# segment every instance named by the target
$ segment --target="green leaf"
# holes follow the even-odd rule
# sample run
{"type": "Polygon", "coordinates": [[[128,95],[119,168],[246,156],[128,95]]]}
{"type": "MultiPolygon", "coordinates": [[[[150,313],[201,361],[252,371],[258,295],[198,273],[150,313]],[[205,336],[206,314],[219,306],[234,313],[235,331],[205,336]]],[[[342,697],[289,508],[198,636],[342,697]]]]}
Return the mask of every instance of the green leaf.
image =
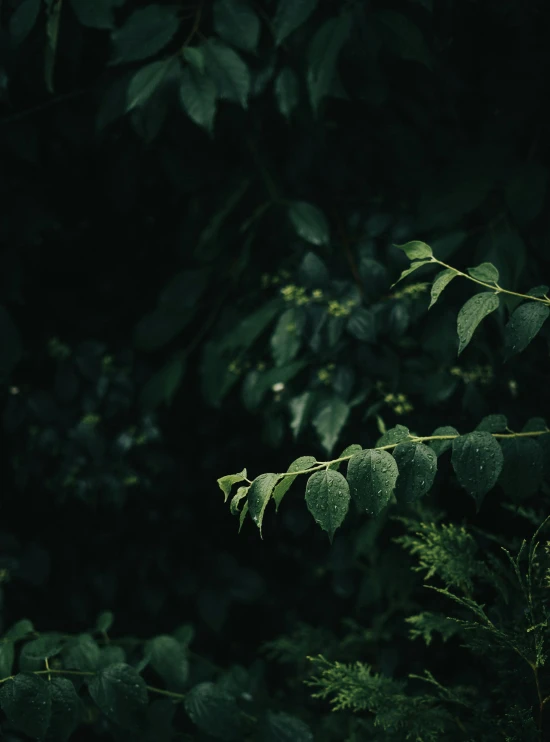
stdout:
{"type": "Polygon", "coordinates": [[[98,616],[96,622],[96,630],[101,633],[106,634],[110,629],[114,621],[114,614],[110,611],[102,611],[98,616]]]}
{"type": "Polygon", "coordinates": [[[296,232],[301,238],[314,245],[328,245],[330,237],[328,223],[323,213],[315,206],[309,203],[301,201],[295,201],[290,204],[288,212],[289,218],[296,232]]]}
{"type": "Polygon", "coordinates": [[[250,71],[236,51],[211,38],[203,47],[206,69],[207,73],[214,82],[219,98],[239,103],[246,109],[251,85],[250,71]]]}
{"type": "MultiPolygon", "coordinates": [[[[294,476],[287,476],[283,478],[278,482],[273,491],[273,498],[277,511],[284,496],[298,475],[294,476]]],[[[317,463],[316,457],[308,456],[302,456],[293,461],[288,467],[287,472],[293,472],[307,469],[317,463]]]]}
{"type": "Polygon", "coordinates": [[[414,260],[429,261],[433,256],[432,248],[425,243],[420,241],[411,241],[402,245],[396,245],[394,246],[404,251],[407,256],[412,262],[414,260]]]}
{"type": "Polygon", "coordinates": [[[118,64],[139,61],[157,54],[168,44],[177,32],[179,25],[177,8],[158,4],[152,4],[134,11],[126,20],[123,25],[112,33],[112,57],[111,64],[118,64]]]}
{"type": "Polygon", "coordinates": [[[390,287],[390,289],[406,277],[421,267],[432,263],[431,259],[422,260],[413,262],[409,268],[403,271],[397,281],[393,283],[390,287]]]}
{"type": "Polygon", "coordinates": [[[316,7],[318,0],[279,0],[276,13],[273,22],[273,30],[275,37],[276,45],[280,45],[289,35],[306,21],[316,7]]]}
{"type": "MultiPolygon", "coordinates": [[[[337,458],[343,458],[349,456],[351,456],[356,453],[362,450],[362,446],[358,444],[351,444],[347,446],[337,458]]],[[[330,464],[328,468],[334,470],[338,471],[342,462],[335,462],[330,464]]]]}
{"type": "Polygon", "coordinates": [[[301,344],[301,335],[298,316],[296,309],[292,308],[282,313],[278,321],[270,341],[272,356],[277,366],[283,366],[293,360],[300,348],[301,344]]]}
{"type": "Polygon", "coordinates": [[[123,728],[133,731],[138,731],[143,728],[148,699],[146,684],[142,677],[138,674],[134,668],[124,663],[118,663],[109,666],[99,672],[92,680],[89,685],[90,696],[107,718],[123,728]]]}
{"type": "Polygon", "coordinates": [[[71,0],[71,4],[74,12],[80,24],[86,27],[97,29],[112,29],[114,26],[114,5],[113,0],[71,0]]]}
{"type": "Polygon", "coordinates": [[[308,422],[314,399],[314,395],[310,392],[304,392],[304,393],[291,399],[289,403],[289,407],[291,414],[290,426],[295,440],[303,430],[308,422]]]}
{"type": "Polygon", "coordinates": [[[225,41],[233,46],[250,52],[256,50],[260,34],[260,22],[256,13],[245,0],[216,0],[213,7],[214,27],[215,32],[225,41]]]}
{"type": "Polygon", "coordinates": [[[192,121],[211,133],[213,128],[217,105],[216,99],[217,93],[216,86],[213,80],[205,74],[203,74],[190,67],[182,71],[179,91],[182,107],[192,121]]]}
{"type": "Polygon", "coordinates": [[[499,478],[499,483],[510,498],[516,503],[520,503],[537,492],[542,481],[544,468],[544,459],[542,449],[536,439],[523,438],[503,439],[501,446],[504,458],[504,462],[501,474],[499,478]]]}
{"type": "Polygon", "coordinates": [[[533,301],[528,301],[517,308],[511,316],[505,328],[504,334],[505,344],[505,354],[506,358],[523,351],[540,330],[550,313],[549,307],[542,303],[533,301]]]}
{"type": "MultiPolygon", "coordinates": [[[[429,442],[429,446],[433,449],[437,456],[439,456],[448,450],[452,447],[453,439],[449,439],[445,440],[437,440],[429,442]]],[[[459,432],[453,426],[443,426],[435,429],[432,434],[434,436],[444,436],[448,435],[459,436],[459,432]]]]}
{"type": "Polygon", "coordinates": [[[490,433],[483,431],[474,431],[453,440],[452,447],[452,464],[459,483],[476,502],[477,512],[485,496],[494,486],[501,472],[503,465],[503,454],[500,446],[490,433]]]}
{"type": "Polygon", "coordinates": [[[34,738],[44,737],[50,723],[52,702],[50,684],[38,676],[31,673],[21,673],[8,680],[0,686],[0,705],[10,723],[18,730],[34,738]]]}
{"type": "Polygon", "coordinates": [[[530,296],[542,298],[545,298],[550,290],[550,288],[546,285],[540,285],[533,288],[526,292],[527,295],[530,296]]]}
{"type": "Polygon", "coordinates": [[[242,486],[237,489],[236,494],[232,498],[230,504],[230,510],[231,514],[236,515],[239,511],[239,503],[243,498],[247,496],[249,488],[248,486],[242,486]]]}
{"type": "Polygon", "coordinates": [[[431,290],[431,300],[428,308],[430,308],[434,305],[441,294],[446,287],[458,273],[453,268],[449,268],[442,271],[435,277],[431,290]]]}
{"type": "Polygon", "coordinates": [[[22,352],[21,342],[19,333],[10,316],[4,308],[0,305],[0,381],[4,381],[11,373],[21,358],[22,352]]]}
{"type": "Polygon", "coordinates": [[[231,741],[244,739],[240,712],[234,697],[219,689],[212,682],[203,682],[193,687],[186,695],[184,702],[185,710],[192,721],[198,726],[201,731],[218,739],[231,741]]]}
{"type": "Polygon", "coordinates": [[[459,312],[457,320],[457,331],[459,339],[459,345],[458,354],[460,355],[465,348],[469,343],[478,325],[485,317],[498,308],[499,304],[499,296],[491,292],[483,292],[475,295],[466,302],[459,312]]]}
{"type": "Polygon", "coordinates": [[[144,409],[150,411],[155,410],[161,403],[171,404],[174,395],[182,380],[185,370],[185,359],[182,357],[175,357],[167,363],[158,371],[151,376],[141,390],[140,399],[140,403],[144,409]]]}
{"type": "Polygon", "coordinates": [[[91,635],[87,634],[82,634],[69,640],[63,651],[63,656],[64,664],[67,668],[89,672],[94,671],[99,667],[100,661],[100,651],[99,647],[91,635]]]}
{"type": "Polygon", "coordinates": [[[154,638],[147,642],[146,649],[146,653],[150,655],[150,664],[167,685],[168,689],[176,691],[182,691],[186,686],[189,673],[189,665],[185,648],[175,638],[168,635],[162,635],[154,638]]]}
{"type": "Polygon", "coordinates": [[[239,534],[241,530],[245,519],[249,509],[249,505],[248,500],[247,500],[242,508],[239,520],[239,532],[238,530],[239,534]]]}
{"type": "Polygon", "coordinates": [[[231,332],[226,334],[218,343],[219,348],[226,351],[240,349],[245,350],[250,347],[272,321],[280,311],[281,305],[280,301],[273,301],[265,304],[258,310],[247,315],[231,329],[231,332]]]}
{"type": "Polygon", "coordinates": [[[172,63],[172,60],[159,60],[143,66],[132,77],[128,86],[126,101],[126,113],[145,104],[159,88],[164,80],[172,63]]]}
{"type": "Polygon", "coordinates": [[[398,502],[413,503],[423,496],[431,489],[437,470],[437,456],[433,449],[421,443],[399,443],[392,452],[399,471],[395,489],[395,495],[398,502]]]}
{"type": "Polygon", "coordinates": [[[542,210],[545,200],[548,177],[548,172],[544,166],[536,162],[527,162],[522,165],[507,184],[505,194],[507,205],[517,223],[520,227],[527,225],[537,217],[542,210]]]}
{"type": "Polygon", "coordinates": [[[398,467],[392,455],[387,452],[374,449],[370,449],[359,452],[352,457],[348,465],[347,474],[347,480],[350,486],[351,495],[359,510],[374,516],[378,516],[388,504],[392,495],[398,476],[398,467]]]}
{"type": "Polygon", "coordinates": [[[376,338],[376,321],[373,312],[363,307],[358,307],[352,313],[347,323],[347,330],[352,336],[361,341],[366,342],[374,342],[376,338]]]}
{"type": "Polygon", "coordinates": [[[52,677],[48,683],[51,695],[51,716],[46,739],[58,742],[66,742],[71,736],[82,719],[83,711],[83,704],[76,692],[74,685],[69,679],[61,677],[52,677]]]}
{"type": "Polygon", "coordinates": [[[503,432],[507,429],[508,423],[506,416],[501,414],[492,414],[484,417],[476,427],[476,430],[481,431],[485,431],[491,433],[498,433],[503,432]]]}
{"type": "Polygon", "coordinates": [[[224,502],[227,502],[227,498],[230,496],[232,486],[237,483],[247,480],[247,471],[245,467],[240,473],[229,475],[224,476],[216,480],[220,488],[225,495],[224,502]]]}
{"type": "Polygon", "coordinates": [[[323,447],[330,454],[339,437],[342,430],[348,418],[350,410],[350,405],[337,396],[333,396],[321,402],[313,419],[313,424],[323,447]]]}
{"type": "Polygon", "coordinates": [[[499,270],[491,263],[485,262],[475,267],[472,267],[467,269],[469,275],[476,279],[484,282],[497,284],[499,280],[499,270]]]}
{"type": "Polygon", "coordinates": [[[284,67],[276,79],[275,84],[275,95],[279,111],[285,118],[289,118],[299,102],[299,83],[296,74],[288,67],[284,67]]]}
{"type": "Polygon", "coordinates": [[[21,44],[31,32],[38,19],[42,4],[41,0],[23,0],[14,10],[10,18],[9,25],[9,32],[17,44],[21,44]]]}
{"type": "Polygon", "coordinates": [[[250,486],[247,502],[252,519],[261,532],[264,513],[280,475],[273,473],[267,473],[257,476],[250,486]]]}
{"type": "Polygon", "coordinates": [[[376,447],[382,447],[388,445],[405,442],[410,439],[410,430],[405,426],[399,424],[394,427],[385,431],[381,437],[376,441],[376,447]]]}
{"type": "Polygon", "coordinates": [[[341,525],[349,509],[350,493],[348,484],[343,475],[336,471],[329,469],[316,472],[309,477],[306,487],[306,493],[305,498],[308,509],[322,529],[328,533],[331,543],[336,529],[341,525]]]}
{"type": "Polygon", "coordinates": [[[351,16],[347,13],[343,13],[339,17],[328,19],[316,32],[308,48],[307,57],[308,66],[307,71],[307,83],[310,101],[314,114],[318,112],[319,105],[322,100],[330,91],[336,75],[337,60],[341,50],[348,37],[351,30],[351,16]]]}
{"type": "Polygon", "coordinates": [[[63,641],[60,634],[51,632],[51,634],[44,634],[39,637],[28,642],[22,648],[19,658],[19,666],[21,671],[32,671],[44,668],[44,661],[57,655],[63,650],[63,641]]]}
{"type": "Polygon", "coordinates": [[[262,725],[261,738],[262,742],[313,742],[313,736],[309,728],[304,722],[297,718],[283,712],[274,712],[268,711],[262,725]]]}
{"type": "Polygon", "coordinates": [[[15,652],[14,647],[14,642],[3,638],[0,642],[0,679],[10,676],[12,672],[15,652]]]}
{"type": "Polygon", "coordinates": [[[25,638],[34,633],[35,631],[34,627],[31,621],[27,619],[21,619],[14,624],[5,634],[5,638],[15,642],[25,638]]]}
{"type": "Polygon", "coordinates": [[[382,34],[391,50],[403,59],[416,61],[431,69],[432,65],[432,56],[418,27],[402,14],[391,10],[380,10],[374,14],[381,27],[382,34]]]}
{"type": "Polygon", "coordinates": [[[205,60],[203,50],[200,48],[187,46],[182,49],[182,55],[185,60],[199,73],[204,74],[205,70],[205,60]]]}

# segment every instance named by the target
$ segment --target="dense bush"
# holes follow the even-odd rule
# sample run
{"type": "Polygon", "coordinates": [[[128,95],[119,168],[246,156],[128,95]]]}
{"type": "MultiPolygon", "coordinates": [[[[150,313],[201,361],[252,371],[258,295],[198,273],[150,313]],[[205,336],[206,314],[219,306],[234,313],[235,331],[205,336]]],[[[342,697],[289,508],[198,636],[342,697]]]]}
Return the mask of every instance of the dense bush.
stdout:
{"type": "Polygon", "coordinates": [[[332,0],[205,0],[133,3],[117,0],[7,0],[0,5],[1,176],[0,347],[4,472],[0,534],[0,719],[2,739],[318,741],[433,740],[540,742],[548,736],[550,681],[545,663],[548,637],[550,437],[548,433],[549,315],[548,260],[546,71],[548,8],[544,3],[332,0]]]}

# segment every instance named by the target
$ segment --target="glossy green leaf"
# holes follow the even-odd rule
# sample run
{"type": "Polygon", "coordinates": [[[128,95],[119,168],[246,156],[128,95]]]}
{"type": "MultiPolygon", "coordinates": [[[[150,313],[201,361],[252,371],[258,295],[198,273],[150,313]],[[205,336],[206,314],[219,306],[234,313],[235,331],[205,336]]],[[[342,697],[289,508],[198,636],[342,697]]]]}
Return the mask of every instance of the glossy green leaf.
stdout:
{"type": "Polygon", "coordinates": [[[484,417],[476,427],[476,430],[481,431],[485,431],[491,433],[498,433],[506,431],[508,424],[506,416],[501,414],[492,414],[484,417]]]}
{"type": "Polygon", "coordinates": [[[313,473],[307,481],[305,498],[308,509],[320,527],[328,533],[331,543],[336,529],[341,525],[347,514],[349,507],[350,495],[349,486],[344,476],[338,472],[331,469],[327,469],[313,473]]]}
{"type": "Polygon", "coordinates": [[[126,111],[128,112],[145,104],[154,94],[159,88],[165,79],[168,72],[171,66],[171,60],[159,60],[143,66],[133,75],[129,83],[128,87],[126,103],[126,111]]]}
{"type": "Polygon", "coordinates": [[[318,407],[315,415],[313,419],[313,424],[322,445],[329,455],[330,455],[335,445],[348,418],[350,410],[350,406],[337,396],[333,396],[322,401],[318,407]]]}
{"type": "Polygon", "coordinates": [[[421,31],[411,20],[401,13],[390,10],[380,10],[375,13],[375,17],[380,26],[381,32],[386,42],[392,51],[403,59],[416,61],[431,69],[432,65],[432,57],[421,31]]]}
{"type": "Polygon", "coordinates": [[[330,239],[329,232],[329,225],[322,211],[317,207],[312,204],[301,201],[295,201],[290,204],[288,215],[296,232],[301,238],[314,245],[328,245],[330,239]]]}
{"type": "Polygon", "coordinates": [[[123,25],[112,33],[112,64],[118,64],[139,61],[150,57],[161,51],[171,40],[177,32],[179,25],[177,8],[158,4],[152,4],[136,10],[126,19],[123,25]]]}
{"type": "Polygon", "coordinates": [[[274,361],[277,366],[282,366],[292,361],[300,349],[301,343],[301,329],[297,311],[292,307],[281,314],[271,337],[271,350],[274,361]]]}
{"type": "Polygon", "coordinates": [[[63,659],[65,667],[72,669],[88,672],[92,672],[98,669],[100,661],[100,650],[98,645],[90,634],[82,634],[69,640],[63,650],[63,659]]]}
{"type": "Polygon", "coordinates": [[[0,705],[8,720],[16,729],[34,738],[39,738],[44,735],[49,725],[51,714],[51,690],[48,683],[39,676],[29,673],[20,673],[0,685],[0,705]]]}
{"type": "Polygon", "coordinates": [[[239,534],[241,530],[245,519],[249,509],[249,504],[247,499],[241,511],[239,519],[239,534]]]}
{"type": "Polygon", "coordinates": [[[38,18],[42,4],[41,0],[22,0],[14,9],[9,22],[9,30],[10,36],[14,39],[16,44],[22,43],[30,33],[34,27],[38,18]]]}
{"type": "Polygon", "coordinates": [[[289,35],[306,21],[317,5],[317,0],[278,0],[277,10],[273,22],[273,30],[277,46],[281,44],[289,35]]]}
{"type": "Polygon", "coordinates": [[[239,504],[242,499],[247,496],[249,488],[248,486],[240,486],[235,494],[232,498],[230,504],[230,512],[235,516],[239,511],[239,504]]]}
{"type": "Polygon", "coordinates": [[[475,295],[468,300],[463,306],[459,312],[457,320],[457,331],[459,339],[459,343],[458,354],[460,355],[469,343],[477,327],[483,319],[498,308],[499,304],[499,296],[491,292],[483,292],[475,295]]]}
{"type": "Polygon", "coordinates": [[[523,351],[537,334],[548,317],[550,313],[549,307],[542,303],[533,301],[528,301],[518,307],[511,316],[505,328],[504,336],[505,344],[505,356],[508,358],[515,354],[523,351]]]}
{"type": "Polygon", "coordinates": [[[405,426],[399,424],[394,427],[386,431],[376,442],[376,447],[382,447],[388,445],[406,442],[410,439],[410,430],[405,426]]]}
{"type": "Polygon", "coordinates": [[[550,289],[547,285],[541,285],[534,287],[525,293],[529,296],[537,297],[542,298],[546,298],[550,289]]]}
{"type": "Polygon", "coordinates": [[[431,289],[431,299],[429,307],[430,308],[434,305],[445,288],[458,274],[454,269],[450,268],[438,273],[433,282],[431,289]]]}
{"type": "Polygon", "coordinates": [[[247,480],[247,470],[243,469],[240,473],[230,475],[226,475],[222,477],[217,480],[218,485],[224,494],[224,502],[227,502],[227,498],[230,496],[232,486],[237,483],[247,480]]]}
{"type": "Polygon", "coordinates": [[[374,342],[376,338],[376,320],[373,312],[363,307],[357,307],[352,313],[347,323],[347,330],[352,336],[361,341],[366,342],[374,342]]]}
{"type": "Polygon", "coordinates": [[[314,400],[314,396],[311,392],[307,391],[302,394],[291,399],[289,403],[289,406],[291,414],[290,426],[295,439],[298,437],[308,423],[312,409],[314,400]]]}
{"type": "Polygon", "coordinates": [[[167,635],[162,635],[154,638],[147,642],[146,648],[146,652],[150,657],[150,664],[154,670],[158,673],[165,683],[168,689],[176,691],[181,691],[186,687],[189,671],[189,664],[185,648],[174,637],[167,635]]]}
{"type": "Polygon", "coordinates": [[[404,251],[407,256],[412,262],[414,260],[429,261],[433,256],[432,248],[425,243],[420,241],[411,241],[401,245],[396,245],[394,246],[404,251]]]}
{"type": "Polygon", "coordinates": [[[261,734],[261,738],[262,742],[313,742],[313,735],[308,726],[301,720],[284,712],[274,712],[268,711],[262,725],[261,734]]]}
{"type": "Polygon", "coordinates": [[[475,501],[478,510],[485,496],[494,486],[501,472],[503,465],[503,456],[501,447],[495,439],[489,432],[481,431],[475,431],[454,439],[452,446],[452,464],[459,483],[475,501]]]}
{"type": "Polygon", "coordinates": [[[210,39],[203,47],[206,69],[207,74],[215,84],[218,97],[225,100],[240,103],[243,108],[247,107],[251,83],[250,73],[246,64],[234,50],[214,39],[210,39]]]}
{"type": "Polygon", "coordinates": [[[316,32],[309,46],[307,54],[307,84],[310,102],[314,113],[317,113],[322,99],[330,92],[336,75],[337,63],[340,52],[350,33],[352,24],[351,17],[348,13],[342,13],[340,16],[328,19],[316,32]]]}
{"type": "Polygon", "coordinates": [[[30,620],[26,619],[21,619],[14,624],[5,634],[5,638],[14,642],[26,638],[35,632],[34,626],[30,620]]]}
{"type": "Polygon", "coordinates": [[[192,121],[212,133],[217,106],[217,93],[214,81],[209,76],[189,67],[182,71],[179,91],[182,107],[192,121]]]}
{"type": "Polygon", "coordinates": [[[99,672],[92,680],[89,685],[89,693],[93,700],[106,717],[121,727],[133,731],[139,731],[143,726],[148,699],[147,688],[144,680],[130,664],[118,663],[109,666],[99,672]]]}
{"type": "Polygon", "coordinates": [[[350,486],[350,493],[359,510],[374,516],[378,516],[388,504],[392,495],[398,475],[398,467],[392,455],[386,451],[382,451],[374,449],[368,449],[355,454],[350,460],[347,471],[347,480],[350,486]]]}
{"type": "Polygon", "coordinates": [[[259,529],[261,534],[264,513],[268,503],[273,493],[273,490],[278,480],[279,475],[274,473],[268,473],[257,476],[250,486],[247,501],[249,511],[252,519],[259,529]]]}
{"type": "Polygon", "coordinates": [[[389,287],[392,288],[398,283],[406,277],[417,270],[419,268],[432,263],[431,259],[424,259],[426,260],[421,260],[413,262],[410,267],[404,270],[401,274],[397,281],[396,281],[389,287]]]}
{"type": "Polygon", "coordinates": [[[114,5],[113,0],[71,0],[71,6],[80,24],[86,27],[97,29],[112,29],[114,26],[114,5]]]}
{"type": "Polygon", "coordinates": [[[63,648],[63,641],[59,633],[52,632],[51,634],[44,634],[25,643],[21,650],[19,658],[19,667],[21,671],[31,671],[43,669],[45,660],[60,654],[63,648]]]}
{"type": "Polygon", "coordinates": [[[217,739],[231,741],[243,740],[243,728],[239,709],[233,696],[218,688],[211,682],[202,682],[191,689],[186,695],[184,702],[185,710],[192,721],[203,732],[217,739]]]}
{"type": "MultiPolygon", "coordinates": [[[[294,476],[287,476],[283,478],[278,482],[273,491],[273,498],[277,511],[284,496],[298,475],[294,476]]],[[[292,472],[306,470],[317,463],[315,457],[309,456],[302,456],[293,461],[288,467],[287,472],[292,472]]]]}
{"type": "Polygon", "coordinates": [[[246,0],[215,0],[213,8],[214,30],[222,39],[233,46],[250,52],[255,50],[260,36],[260,21],[256,13],[246,0]]]}
{"type": "Polygon", "coordinates": [[[486,283],[492,283],[497,284],[499,280],[499,270],[491,263],[485,262],[475,267],[467,268],[469,276],[486,283]]]}
{"type": "MultiPolygon", "coordinates": [[[[437,456],[439,456],[451,448],[454,438],[452,439],[435,440],[429,442],[429,446],[433,449],[437,456]]],[[[434,436],[453,436],[457,437],[460,435],[456,428],[449,426],[442,426],[435,429],[432,434],[434,436]]]]}
{"type": "Polygon", "coordinates": [[[289,118],[299,102],[299,83],[296,74],[288,67],[284,67],[277,77],[275,83],[275,95],[279,111],[285,118],[289,118]]]}
{"type": "Polygon", "coordinates": [[[424,496],[431,489],[437,470],[437,456],[433,449],[422,443],[399,443],[393,451],[393,455],[398,467],[399,473],[395,488],[395,495],[398,502],[412,503],[424,496]]]}
{"type": "Polygon", "coordinates": [[[519,503],[536,493],[541,485],[544,469],[543,451],[537,439],[524,438],[503,439],[501,446],[504,458],[504,462],[501,474],[499,478],[499,483],[507,494],[514,502],[519,503]]]}
{"type": "Polygon", "coordinates": [[[53,676],[48,683],[51,695],[51,715],[46,739],[58,742],[66,742],[71,736],[82,720],[84,709],[83,704],[76,691],[72,682],[67,678],[53,676]]]}

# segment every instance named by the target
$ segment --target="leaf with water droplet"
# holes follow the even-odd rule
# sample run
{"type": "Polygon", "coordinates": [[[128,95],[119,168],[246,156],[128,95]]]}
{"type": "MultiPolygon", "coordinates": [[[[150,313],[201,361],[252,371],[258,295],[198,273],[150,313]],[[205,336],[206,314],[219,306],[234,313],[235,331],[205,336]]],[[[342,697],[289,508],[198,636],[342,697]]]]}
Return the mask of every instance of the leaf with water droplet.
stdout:
{"type": "Polygon", "coordinates": [[[476,502],[476,510],[479,511],[480,506],[486,494],[495,484],[501,472],[503,465],[503,455],[501,447],[492,435],[485,431],[475,431],[454,439],[452,446],[452,463],[455,473],[460,484],[476,502]]]}
{"type": "Polygon", "coordinates": [[[18,730],[34,738],[41,738],[46,733],[51,717],[51,691],[48,683],[39,676],[29,673],[20,673],[0,686],[0,705],[10,723],[18,730]]]}
{"type": "Polygon", "coordinates": [[[51,717],[47,735],[47,739],[61,742],[65,742],[69,739],[80,722],[82,718],[84,707],[82,702],[76,692],[74,685],[68,678],[58,677],[52,677],[49,683],[51,694],[51,717]]]}
{"type": "Polygon", "coordinates": [[[544,464],[543,459],[543,450],[536,439],[522,438],[513,438],[502,441],[501,445],[504,457],[504,464],[499,479],[499,483],[510,498],[518,504],[537,492],[542,481],[544,464]]]}
{"type": "Polygon", "coordinates": [[[261,532],[264,513],[275,486],[280,476],[274,473],[267,473],[257,476],[250,486],[247,500],[251,517],[261,532]]]}
{"type": "Polygon", "coordinates": [[[433,256],[432,248],[425,243],[420,241],[411,241],[402,245],[396,245],[394,246],[404,251],[410,260],[430,260],[433,256]]]}
{"type": "Polygon", "coordinates": [[[398,502],[413,503],[423,496],[431,489],[437,470],[437,456],[433,449],[422,443],[401,443],[393,450],[393,455],[398,467],[399,473],[395,488],[395,495],[398,502]]]}
{"type": "Polygon", "coordinates": [[[475,267],[472,267],[467,269],[470,276],[480,281],[487,283],[492,283],[497,284],[499,279],[499,271],[491,262],[485,262],[475,267]]]}
{"type": "MultiPolygon", "coordinates": [[[[439,456],[443,453],[451,448],[453,439],[445,439],[441,440],[429,441],[429,446],[433,449],[437,456],[439,456]]],[[[459,432],[453,426],[442,426],[437,428],[433,431],[432,436],[459,436],[459,432]]]]}
{"type": "Polygon", "coordinates": [[[458,354],[460,355],[465,348],[469,343],[477,327],[483,319],[498,308],[500,302],[497,294],[490,292],[481,292],[470,298],[464,305],[459,312],[457,320],[457,331],[459,339],[459,343],[458,354]]]}
{"type": "MultiPolygon", "coordinates": [[[[298,475],[294,476],[288,476],[284,477],[278,482],[273,491],[273,499],[275,503],[276,511],[277,511],[284,496],[298,475]]],[[[312,456],[303,456],[298,458],[289,465],[287,472],[295,472],[307,469],[317,463],[317,460],[312,456]]]]}
{"type": "Polygon", "coordinates": [[[360,511],[365,511],[370,514],[376,516],[386,507],[391,497],[398,475],[398,469],[395,460],[387,451],[368,449],[355,454],[351,459],[348,465],[347,476],[351,495],[360,511]]]}
{"type": "Polygon", "coordinates": [[[224,502],[226,502],[230,494],[233,485],[242,481],[246,481],[247,477],[247,470],[243,469],[240,473],[230,475],[226,475],[218,479],[217,482],[220,488],[224,493],[224,502]]]}
{"type": "Polygon", "coordinates": [[[539,302],[529,301],[519,306],[513,313],[505,328],[504,334],[505,344],[505,357],[508,358],[516,353],[522,352],[537,334],[548,317],[550,313],[549,307],[539,302]]]}
{"type": "Polygon", "coordinates": [[[242,740],[245,736],[243,725],[243,716],[234,696],[220,688],[211,682],[202,682],[193,687],[186,695],[184,702],[185,710],[192,721],[204,733],[214,738],[222,740],[242,740]]]}
{"type": "Polygon", "coordinates": [[[329,536],[331,543],[336,529],[341,525],[348,511],[350,498],[349,484],[341,473],[330,469],[325,470],[316,472],[309,477],[306,487],[306,493],[305,497],[307,506],[314,519],[329,536]]]}
{"type": "Polygon", "coordinates": [[[145,682],[133,667],[124,663],[115,663],[100,671],[92,680],[89,685],[89,693],[93,700],[106,717],[123,728],[133,731],[139,731],[144,728],[148,696],[145,682]]]}
{"type": "Polygon", "coordinates": [[[429,309],[434,305],[443,291],[458,274],[457,271],[451,268],[448,268],[438,273],[433,282],[431,290],[431,299],[429,309]]]}
{"type": "Polygon", "coordinates": [[[379,448],[388,445],[404,442],[410,439],[410,430],[405,426],[399,424],[394,427],[387,430],[376,442],[376,447],[379,448]]]}
{"type": "Polygon", "coordinates": [[[506,431],[508,424],[506,416],[502,414],[492,414],[484,417],[476,427],[476,430],[481,431],[485,431],[491,433],[498,433],[506,431]]]}

